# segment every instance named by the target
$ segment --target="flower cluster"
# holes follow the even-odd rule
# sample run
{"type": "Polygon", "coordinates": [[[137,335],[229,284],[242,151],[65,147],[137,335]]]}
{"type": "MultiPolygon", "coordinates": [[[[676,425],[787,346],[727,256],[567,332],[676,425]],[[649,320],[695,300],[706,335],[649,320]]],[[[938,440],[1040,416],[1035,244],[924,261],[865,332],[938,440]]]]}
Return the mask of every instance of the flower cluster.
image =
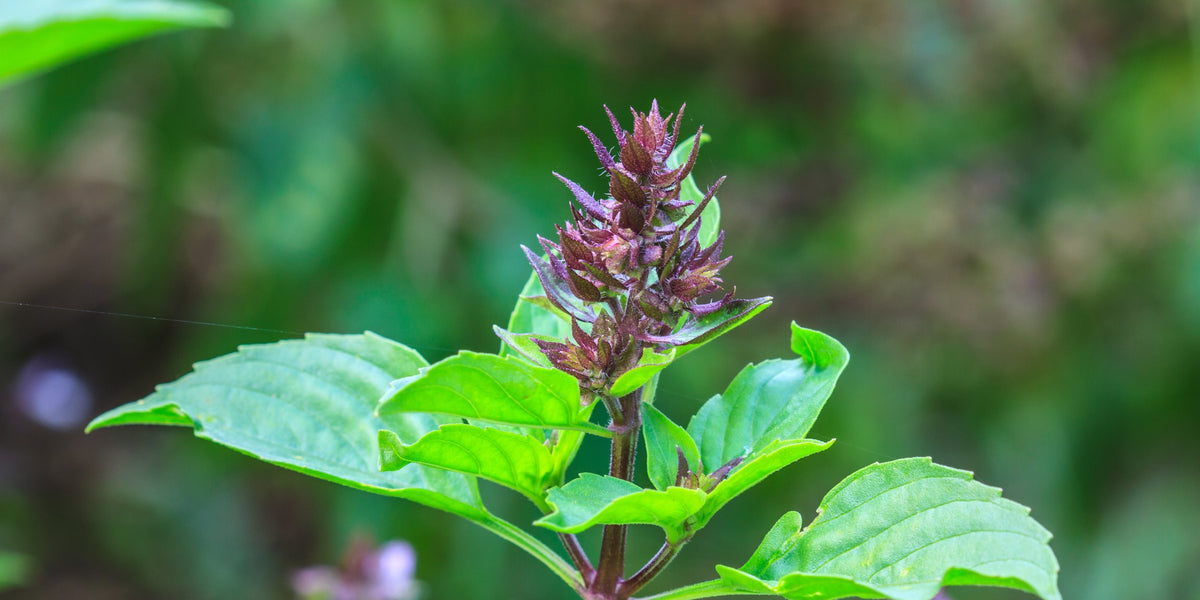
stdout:
{"type": "Polygon", "coordinates": [[[633,132],[624,130],[610,110],[606,109],[619,149],[614,157],[595,134],[583,127],[609,180],[608,195],[598,199],[574,182],[554,173],[573,194],[572,220],[557,228],[557,242],[538,236],[545,256],[524,248],[546,292],[546,300],[572,318],[572,336],[563,342],[538,340],[537,344],[555,367],[576,376],[585,388],[600,391],[618,375],[636,365],[646,344],[664,348],[689,341],[671,336],[686,320],[703,317],[730,305],[733,294],[705,303],[702,298],[721,289],[720,271],[731,259],[720,257],[723,233],[707,246],[700,244],[701,214],[725,178],[720,178],[699,200],[681,199],[681,190],[695,163],[702,129],[698,130],[687,159],[671,168],[670,157],[678,141],[684,107],[674,116],[663,117],[655,101],[648,113],[633,112],[633,132]]]}

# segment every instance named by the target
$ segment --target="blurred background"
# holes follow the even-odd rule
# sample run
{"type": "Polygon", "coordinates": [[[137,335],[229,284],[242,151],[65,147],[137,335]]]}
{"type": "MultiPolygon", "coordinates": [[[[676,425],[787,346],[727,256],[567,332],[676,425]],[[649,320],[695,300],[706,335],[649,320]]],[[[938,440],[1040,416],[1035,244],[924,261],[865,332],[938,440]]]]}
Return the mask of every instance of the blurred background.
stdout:
{"type": "MultiPolygon", "coordinates": [[[[685,128],[712,134],[694,172],[702,188],[727,173],[721,199],[731,263],[724,277],[744,296],[774,295],[773,308],[665,372],[657,404],[681,423],[748,362],[787,354],[790,320],[839,337],[854,357],[812,436],[840,440],[831,450],[790,467],[729,505],[648,591],[713,578],[712,563],[741,564],[781,512],[796,509],[809,521],[822,495],[850,471],[870,463],[916,454],[968,470],[1025,505],[1054,533],[1064,596],[1082,599],[1200,599],[1200,34],[1197,1],[980,0],[834,3],[790,0],[423,1],[419,0],[231,0],[232,28],[168,34],[96,55],[0,91],[0,553],[26,557],[29,580],[0,598],[188,599],[291,598],[291,573],[309,565],[335,563],[360,536],[411,541],[426,598],[567,598],[571,593],[530,558],[479,529],[420,506],[359,493],[256,462],[175,429],[121,428],[82,435],[87,419],[185,373],[193,361],[310,331],[378,331],[437,360],[462,348],[495,351],[491,324],[504,324],[530,269],[518,249],[568,217],[567,198],[552,169],[598,190],[603,180],[579,124],[606,131],[603,108],[688,105],[685,128]]],[[[532,520],[521,499],[488,485],[486,498],[513,519],[532,520]]],[[[661,540],[638,528],[631,561],[649,556],[661,540]]],[[[955,598],[1024,598],[1021,594],[959,589],[955,598]]],[[[604,447],[585,447],[582,464],[601,469],[604,447]]]]}

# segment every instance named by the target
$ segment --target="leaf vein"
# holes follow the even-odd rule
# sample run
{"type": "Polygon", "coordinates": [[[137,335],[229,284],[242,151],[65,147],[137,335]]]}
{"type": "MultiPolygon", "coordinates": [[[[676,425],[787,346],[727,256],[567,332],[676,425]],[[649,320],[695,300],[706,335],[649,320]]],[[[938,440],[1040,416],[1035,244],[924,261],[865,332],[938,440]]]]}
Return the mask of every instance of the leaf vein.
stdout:
{"type": "Polygon", "coordinates": [[[862,548],[876,538],[912,519],[929,512],[952,504],[981,502],[988,503],[977,499],[968,499],[958,498],[935,505],[924,508],[888,525],[882,529],[871,535],[844,551],[828,559],[813,569],[814,571],[818,571],[828,563],[855,550],[862,548]]]}
{"type": "Polygon", "coordinates": [[[539,415],[534,412],[527,407],[493,375],[485,370],[471,365],[460,365],[461,368],[475,371],[483,375],[492,381],[495,386],[508,396],[512,403],[536,421],[538,425],[547,426],[547,422],[539,415]]]}
{"type": "Polygon", "coordinates": [[[1041,544],[1041,541],[1026,533],[1017,531],[1003,530],[982,529],[964,532],[943,538],[938,539],[922,545],[891,562],[879,568],[864,580],[870,582],[877,575],[884,570],[895,565],[914,554],[938,544],[971,535],[988,533],[997,534],[1006,534],[1029,538],[1041,544]]]}
{"type": "Polygon", "coordinates": [[[899,485],[884,489],[859,503],[845,510],[841,514],[822,520],[820,517],[810,525],[810,529],[815,529],[837,520],[864,506],[885,494],[923,481],[935,479],[954,479],[958,480],[961,478],[942,475],[931,475],[907,481],[899,485]]]}

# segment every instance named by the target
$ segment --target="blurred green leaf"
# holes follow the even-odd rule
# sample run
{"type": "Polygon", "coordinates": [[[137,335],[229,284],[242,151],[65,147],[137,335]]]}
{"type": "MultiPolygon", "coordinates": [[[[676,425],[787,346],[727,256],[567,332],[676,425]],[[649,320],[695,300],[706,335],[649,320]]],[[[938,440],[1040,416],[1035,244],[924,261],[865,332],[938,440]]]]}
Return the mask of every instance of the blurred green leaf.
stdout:
{"type": "Polygon", "coordinates": [[[914,458],[867,466],[843,480],[821,502],[817,519],[806,529],[800,529],[800,515],[791,512],[779,520],[743,568],[717,567],[723,581],[750,593],[776,594],[786,598],[829,600],[853,597],[931,600],[944,585],[984,585],[1008,587],[1031,592],[1046,600],[1058,600],[1057,577],[1058,563],[1048,545],[1051,534],[1029,516],[1027,508],[1000,496],[1000,490],[973,481],[970,473],[933,464],[929,459],[914,458]]]}
{"type": "Polygon", "coordinates": [[[579,386],[575,378],[560,371],[537,367],[522,359],[464,351],[442,361],[395,387],[382,400],[378,409],[379,414],[422,413],[446,414],[479,421],[526,427],[553,429],[574,429],[608,437],[609,431],[587,421],[585,409],[581,409],[579,386]]]}
{"type": "Polygon", "coordinates": [[[670,542],[675,543],[685,538],[687,520],[703,505],[705,494],[702,490],[672,487],[662,491],[644,489],[628,481],[584,472],[579,478],[561,487],[549,489],[548,500],[556,510],[534,523],[561,533],[578,533],[596,525],[609,524],[649,524],[663,528],[670,542]]]}
{"type": "Polygon", "coordinates": [[[189,27],[221,27],[229,23],[229,12],[212,4],[158,0],[38,0],[31,2],[9,2],[0,7],[0,57],[0,85],[96,51],[154,34],[189,27]]]}
{"type": "MultiPolygon", "coordinates": [[[[700,216],[701,226],[698,238],[702,247],[706,247],[715,242],[720,231],[720,222],[721,214],[718,199],[714,196],[706,206],[700,216]]],[[[692,136],[679,143],[669,156],[666,162],[668,168],[677,168],[686,161],[691,152],[697,136],[692,136]]],[[[694,172],[682,181],[680,187],[680,199],[698,203],[703,199],[704,193],[695,182],[694,172]]],[[[701,134],[699,142],[701,146],[712,139],[708,134],[701,134]]],[[[694,204],[686,210],[688,214],[695,208],[694,204]]]]}
{"type": "Polygon", "coordinates": [[[30,571],[30,563],[27,557],[23,555],[10,552],[0,552],[0,591],[1,591],[21,585],[26,581],[30,571]]]}
{"type": "Polygon", "coordinates": [[[238,352],[195,364],[193,372],[169,384],[159,386],[154,395],[101,414],[88,427],[88,431],[107,426],[133,424],[191,425],[196,435],[273,464],[366,491],[404,498],[475,519],[485,516],[474,479],[414,464],[392,473],[379,472],[375,433],[384,428],[413,441],[450,419],[414,414],[376,416],[373,410],[393,379],[413,375],[428,364],[416,351],[370,332],[359,335],[308,334],[305,339],[239,347],[238,352]]]}

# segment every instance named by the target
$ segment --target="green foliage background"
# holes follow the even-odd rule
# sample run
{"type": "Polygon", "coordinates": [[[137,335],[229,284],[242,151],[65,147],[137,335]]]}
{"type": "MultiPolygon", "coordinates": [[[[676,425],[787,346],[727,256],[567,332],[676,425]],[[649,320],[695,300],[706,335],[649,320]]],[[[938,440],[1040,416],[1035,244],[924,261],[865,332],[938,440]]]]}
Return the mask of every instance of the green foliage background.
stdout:
{"type": "MultiPolygon", "coordinates": [[[[1053,530],[1066,598],[1199,598],[1200,408],[1200,5],[1194,1],[821,3],[768,0],[562,2],[239,0],[230,29],[176,33],[106,52],[0,91],[0,300],[275,329],[256,331],[0,304],[0,549],[27,557],[33,580],[12,598],[287,598],[287,573],[304,565],[335,562],[354,531],[412,540],[433,598],[565,598],[561,583],[481,529],[417,506],[354,492],[261,464],[171,430],[51,431],[16,411],[8,384],[32,357],[53,355],[89,381],[98,411],[142,396],[198,360],[303,331],[378,331],[438,359],[462,348],[490,351],[529,270],[518,248],[566,218],[568,194],[550,174],[553,169],[595,190],[601,180],[578,123],[605,130],[601,105],[689,104],[687,124],[712,134],[695,172],[702,187],[728,173],[720,198],[732,265],[724,272],[744,296],[774,295],[773,308],[664,373],[656,406],[681,423],[748,362],[786,354],[786,325],[792,320],[837,336],[855,356],[812,435],[839,443],[735,500],[667,571],[655,588],[709,578],[713,562],[739,563],[786,510],[811,511],[825,491],[859,465],[916,454],[973,470],[1053,530]]],[[[519,497],[488,484],[483,493],[513,520],[535,519],[519,497]]],[[[604,447],[584,446],[583,464],[604,465],[604,447]]],[[[649,556],[657,536],[647,528],[633,552],[649,556]]],[[[963,591],[956,598],[1017,598],[1020,594],[963,591]]]]}

